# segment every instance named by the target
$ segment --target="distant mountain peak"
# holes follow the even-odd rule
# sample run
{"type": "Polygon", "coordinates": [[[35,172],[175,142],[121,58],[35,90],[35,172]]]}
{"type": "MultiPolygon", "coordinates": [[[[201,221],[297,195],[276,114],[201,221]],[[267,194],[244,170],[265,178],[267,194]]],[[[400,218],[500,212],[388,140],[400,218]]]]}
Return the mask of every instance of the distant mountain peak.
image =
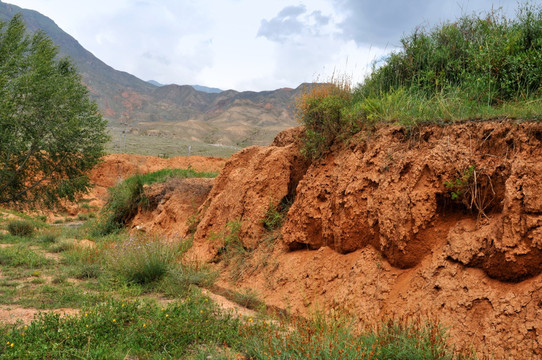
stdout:
{"type": "Polygon", "coordinates": [[[210,87],[209,87],[198,85],[191,85],[195,90],[208,93],[220,93],[224,91],[218,88],[210,87]]]}
{"type": "Polygon", "coordinates": [[[147,82],[158,87],[164,86],[165,85],[158,82],[159,81],[152,80],[148,80],[147,82]]]}

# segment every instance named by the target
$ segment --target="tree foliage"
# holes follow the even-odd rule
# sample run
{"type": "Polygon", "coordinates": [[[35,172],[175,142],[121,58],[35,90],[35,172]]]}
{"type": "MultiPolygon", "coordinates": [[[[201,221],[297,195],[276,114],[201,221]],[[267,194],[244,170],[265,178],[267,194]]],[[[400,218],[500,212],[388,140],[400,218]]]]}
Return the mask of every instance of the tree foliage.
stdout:
{"type": "Polygon", "coordinates": [[[40,203],[47,206],[58,204],[59,200],[74,200],[77,195],[88,190],[90,184],[86,174],[99,160],[103,153],[104,144],[108,139],[106,132],[106,122],[99,113],[96,104],[89,99],[87,88],[81,82],[79,74],[69,59],[57,57],[58,51],[49,38],[41,31],[28,36],[21,15],[15,15],[8,24],[0,22],[0,203],[40,203]]]}

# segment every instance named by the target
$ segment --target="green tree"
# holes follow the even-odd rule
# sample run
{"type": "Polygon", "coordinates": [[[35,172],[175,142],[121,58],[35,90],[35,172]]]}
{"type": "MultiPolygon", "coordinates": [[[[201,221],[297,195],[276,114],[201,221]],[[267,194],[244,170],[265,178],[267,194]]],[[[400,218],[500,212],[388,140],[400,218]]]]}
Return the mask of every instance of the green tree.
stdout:
{"type": "Polygon", "coordinates": [[[40,203],[46,206],[56,205],[61,199],[74,200],[78,195],[87,191],[90,185],[87,174],[97,163],[103,154],[104,145],[108,139],[106,131],[106,122],[99,113],[96,104],[89,99],[87,88],[82,84],[79,74],[69,59],[57,57],[58,51],[50,39],[42,32],[27,34],[21,15],[15,15],[8,24],[0,22],[0,203],[40,203]]]}

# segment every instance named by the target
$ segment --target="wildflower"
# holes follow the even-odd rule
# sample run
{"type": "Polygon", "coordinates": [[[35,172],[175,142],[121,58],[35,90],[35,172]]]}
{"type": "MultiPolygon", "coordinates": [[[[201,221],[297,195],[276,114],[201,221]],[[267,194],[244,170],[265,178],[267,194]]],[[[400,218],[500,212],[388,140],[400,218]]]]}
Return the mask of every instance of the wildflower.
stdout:
{"type": "Polygon", "coordinates": [[[169,314],[166,314],[165,317],[169,317],[169,314]]]}
{"type": "Polygon", "coordinates": [[[143,324],[143,327],[146,327],[146,324],[143,324]]]}
{"type": "Polygon", "coordinates": [[[114,322],[116,322],[116,319],[111,320],[114,322]]]}
{"type": "Polygon", "coordinates": [[[200,310],[200,313],[203,313],[203,310],[200,310]]]}
{"type": "Polygon", "coordinates": [[[252,323],[254,321],[252,320],[254,319],[250,318],[247,320],[252,323]]]}

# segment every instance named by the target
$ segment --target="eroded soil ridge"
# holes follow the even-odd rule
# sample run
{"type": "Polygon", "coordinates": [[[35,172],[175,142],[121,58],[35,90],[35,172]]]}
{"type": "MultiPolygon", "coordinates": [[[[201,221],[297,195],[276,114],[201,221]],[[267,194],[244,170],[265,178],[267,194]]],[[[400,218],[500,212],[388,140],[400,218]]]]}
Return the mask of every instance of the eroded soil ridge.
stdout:
{"type": "Polygon", "coordinates": [[[201,261],[216,261],[224,244],[221,235],[230,221],[240,222],[239,239],[250,255],[245,264],[247,268],[236,285],[256,290],[269,305],[305,314],[315,307],[343,309],[364,323],[388,317],[434,317],[450,328],[451,340],[462,348],[474,345],[479,352],[501,357],[542,356],[542,187],[542,125],[538,123],[487,121],[444,126],[431,125],[410,129],[397,126],[384,126],[369,133],[360,133],[346,144],[340,144],[327,156],[309,165],[300,154],[300,128],[281,133],[270,147],[250,147],[234,155],[225,165],[208,196],[198,210],[198,222],[191,255],[201,261]],[[260,245],[269,232],[262,221],[270,206],[277,206],[286,196],[293,200],[272,251],[260,245]]]}

